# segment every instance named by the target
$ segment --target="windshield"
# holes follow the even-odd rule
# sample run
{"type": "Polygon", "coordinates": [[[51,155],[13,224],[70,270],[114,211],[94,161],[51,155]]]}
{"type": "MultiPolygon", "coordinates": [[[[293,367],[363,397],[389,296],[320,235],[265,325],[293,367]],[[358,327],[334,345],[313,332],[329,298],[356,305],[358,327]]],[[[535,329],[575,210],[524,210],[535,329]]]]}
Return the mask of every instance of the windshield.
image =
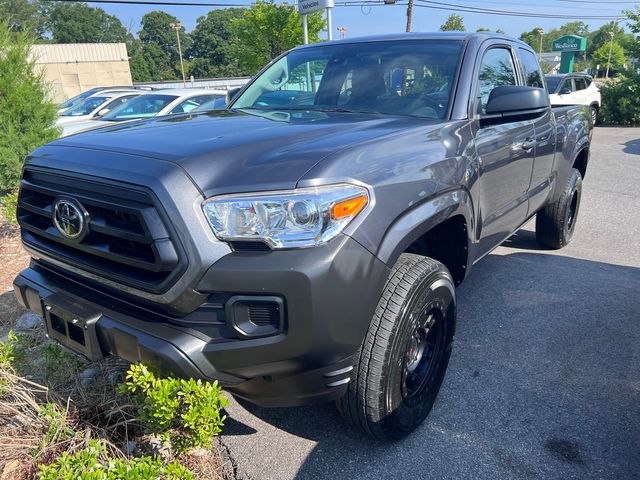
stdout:
{"type": "Polygon", "coordinates": [[[289,110],[316,110],[400,115],[434,119],[443,119],[447,114],[462,42],[457,41],[424,40],[420,41],[378,42],[328,45],[293,50],[277,61],[261,74],[233,104],[232,109],[289,110]]]}
{"type": "Polygon", "coordinates": [[[119,107],[115,108],[100,118],[100,120],[111,121],[123,121],[127,120],[149,118],[154,117],[168,105],[179,97],[171,95],[145,94],[133,99],[119,107]]]}
{"type": "Polygon", "coordinates": [[[58,105],[58,109],[66,109],[78,103],[93,94],[101,90],[100,88],[94,88],[73,97],[58,105]]]}
{"type": "Polygon", "coordinates": [[[564,77],[555,77],[547,76],[546,79],[547,84],[549,93],[554,93],[557,89],[559,84],[564,77]]]}
{"type": "Polygon", "coordinates": [[[65,116],[81,116],[88,115],[112,97],[98,96],[94,96],[86,99],[79,104],[65,111],[62,115],[65,116]]]}

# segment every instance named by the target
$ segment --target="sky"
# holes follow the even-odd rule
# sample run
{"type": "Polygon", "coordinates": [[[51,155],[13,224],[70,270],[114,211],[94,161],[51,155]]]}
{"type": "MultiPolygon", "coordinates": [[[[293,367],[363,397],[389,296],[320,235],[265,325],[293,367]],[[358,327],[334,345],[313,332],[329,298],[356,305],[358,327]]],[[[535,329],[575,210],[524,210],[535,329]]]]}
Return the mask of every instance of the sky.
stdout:
{"type": "MultiPolygon", "coordinates": [[[[512,0],[496,0],[479,2],[475,0],[441,0],[447,3],[456,5],[553,15],[615,16],[620,15],[622,10],[633,8],[636,3],[632,1],[612,0],[589,1],[581,0],[534,0],[517,4],[512,0]]],[[[334,39],[338,37],[337,27],[347,27],[347,37],[377,34],[403,32],[406,25],[406,5],[380,5],[378,6],[336,6],[333,10],[333,21],[334,39]]],[[[177,17],[188,31],[192,31],[198,17],[207,14],[211,7],[93,4],[89,0],[89,5],[101,7],[109,13],[117,16],[134,34],[138,31],[141,17],[146,13],[153,10],[163,10],[177,17]]],[[[481,27],[493,29],[501,28],[511,35],[517,37],[523,32],[539,26],[547,31],[573,19],[554,19],[457,12],[462,15],[467,31],[473,31],[481,27]]],[[[415,7],[413,17],[413,31],[436,31],[452,11],[427,8],[415,7]]],[[[233,3],[251,4],[251,0],[190,0],[194,2],[233,3]]],[[[596,30],[609,20],[590,20],[584,20],[589,25],[591,31],[596,30]]],[[[621,25],[626,26],[622,20],[621,25]]]]}

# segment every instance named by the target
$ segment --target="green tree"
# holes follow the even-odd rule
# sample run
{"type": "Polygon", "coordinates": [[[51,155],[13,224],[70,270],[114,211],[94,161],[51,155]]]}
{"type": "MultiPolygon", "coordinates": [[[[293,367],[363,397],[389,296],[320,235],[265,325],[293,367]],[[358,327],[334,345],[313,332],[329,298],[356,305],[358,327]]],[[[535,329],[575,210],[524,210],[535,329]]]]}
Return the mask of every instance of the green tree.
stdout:
{"type": "Polygon", "coordinates": [[[233,54],[233,49],[237,41],[236,33],[232,26],[233,22],[241,18],[244,14],[244,9],[236,8],[211,10],[206,16],[199,17],[195,28],[191,34],[192,43],[185,55],[190,59],[190,75],[201,78],[240,75],[244,74],[233,54]]]}
{"type": "Polygon", "coordinates": [[[0,19],[4,19],[12,32],[30,32],[38,38],[42,36],[45,30],[44,23],[44,18],[41,5],[39,0],[0,0],[0,19]]]}
{"type": "Polygon", "coordinates": [[[627,46],[635,40],[633,36],[625,31],[623,27],[619,25],[619,23],[615,21],[610,21],[597,30],[589,34],[587,44],[587,55],[592,56],[595,51],[603,45],[609,43],[611,39],[610,33],[614,33],[614,40],[618,42],[627,51],[627,46]]]}
{"type": "Polygon", "coordinates": [[[633,10],[627,10],[624,12],[628,20],[627,25],[633,34],[632,37],[635,37],[633,41],[628,45],[627,49],[627,53],[631,56],[637,59],[640,58],[640,6],[636,5],[633,10]]]}
{"type": "MultiPolygon", "coordinates": [[[[270,61],[286,51],[303,43],[302,21],[300,16],[291,4],[276,4],[274,0],[258,0],[251,9],[245,10],[242,16],[231,23],[238,40],[233,48],[233,52],[236,57],[241,68],[246,72],[252,74],[256,72],[270,61]]],[[[309,41],[313,43],[319,41],[319,32],[325,28],[325,23],[320,12],[315,12],[307,16],[309,41]]]]}
{"type": "MultiPolygon", "coordinates": [[[[180,66],[180,61],[177,43],[176,32],[171,25],[179,23],[176,17],[161,11],[152,11],[143,16],[141,22],[141,29],[138,33],[142,48],[137,55],[142,57],[136,59],[136,63],[147,62],[149,71],[153,73],[153,80],[169,80],[181,77],[180,66]]],[[[180,35],[183,53],[190,49],[191,38],[181,26],[180,35]]]]}
{"type": "Polygon", "coordinates": [[[609,69],[619,71],[623,69],[626,62],[626,59],[624,50],[620,44],[614,41],[604,44],[593,53],[591,60],[591,64],[593,68],[606,69],[609,62],[609,53],[611,53],[609,69]]]}
{"type": "Polygon", "coordinates": [[[507,33],[505,31],[499,28],[495,30],[493,30],[489,28],[483,27],[481,27],[477,29],[476,32],[493,32],[503,34],[507,33]]]}
{"type": "Polygon", "coordinates": [[[466,31],[463,20],[463,17],[457,14],[453,13],[454,14],[450,14],[446,21],[440,26],[440,31],[466,31]]]}
{"type": "Polygon", "coordinates": [[[0,96],[0,196],[17,188],[23,162],[27,155],[37,147],[56,138],[60,134],[55,124],[57,110],[55,105],[48,100],[46,85],[41,74],[36,72],[34,60],[29,56],[33,38],[24,32],[12,32],[7,21],[0,21],[0,96]]]}
{"type": "Polygon", "coordinates": [[[47,9],[46,16],[46,28],[51,38],[54,43],[98,43],[103,42],[107,43],[124,42],[130,40],[128,32],[117,17],[108,14],[100,8],[94,8],[82,3],[57,3],[47,9]]]}

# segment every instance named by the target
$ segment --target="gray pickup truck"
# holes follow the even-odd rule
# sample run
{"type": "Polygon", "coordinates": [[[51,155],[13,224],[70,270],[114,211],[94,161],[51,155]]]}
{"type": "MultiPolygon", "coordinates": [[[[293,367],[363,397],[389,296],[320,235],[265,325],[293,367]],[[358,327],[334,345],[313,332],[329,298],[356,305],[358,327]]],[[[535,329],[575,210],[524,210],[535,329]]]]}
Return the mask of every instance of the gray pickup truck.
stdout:
{"type": "Polygon", "coordinates": [[[112,126],[55,141],[34,151],[25,163],[17,211],[24,245],[34,259],[15,280],[15,293],[22,304],[44,317],[50,337],[93,360],[112,354],[182,376],[215,379],[234,395],[268,407],[335,401],[345,418],[371,437],[398,438],[414,430],[428,415],[444,377],[454,339],[457,287],[476,263],[535,215],[537,239],[550,248],[566,246],[574,232],[593,128],[588,107],[550,107],[543,74],[529,45],[494,33],[382,35],[299,47],[274,60],[240,91],[232,93],[227,110],[174,116],[112,126]]]}

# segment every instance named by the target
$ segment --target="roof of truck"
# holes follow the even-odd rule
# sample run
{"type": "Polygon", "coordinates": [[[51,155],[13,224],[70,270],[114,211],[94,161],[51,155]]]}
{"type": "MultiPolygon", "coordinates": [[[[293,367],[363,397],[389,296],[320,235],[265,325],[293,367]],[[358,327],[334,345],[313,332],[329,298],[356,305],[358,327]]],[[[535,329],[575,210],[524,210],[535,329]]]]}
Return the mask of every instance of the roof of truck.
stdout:
{"type": "Polygon", "coordinates": [[[402,33],[354,37],[326,42],[305,45],[297,48],[305,48],[330,44],[360,43],[382,41],[424,40],[448,40],[461,41],[468,40],[472,38],[481,38],[485,39],[492,38],[501,38],[506,39],[527,45],[514,37],[494,32],[411,32],[409,33],[402,33]]]}

